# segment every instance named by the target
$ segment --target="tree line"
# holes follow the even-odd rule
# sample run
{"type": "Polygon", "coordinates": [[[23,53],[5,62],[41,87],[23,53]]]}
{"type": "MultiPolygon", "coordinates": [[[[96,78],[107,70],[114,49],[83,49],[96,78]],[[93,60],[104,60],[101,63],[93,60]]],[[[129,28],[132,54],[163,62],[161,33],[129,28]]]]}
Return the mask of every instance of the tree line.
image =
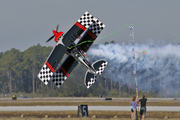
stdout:
{"type": "MultiPolygon", "coordinates": [[[[84,76],[87,69],[82,65],[78,64],[76,68],[72,71],[68,78],[64,83],[59,89],[54,85],[52,81],[46,86],[46,85],[39,80],[37,76],[42,66],[53,48],[52,47],[48,47],[42,46],[39,44],[28,48],[28,49],[22,52],[20,50],[13,48],[3,53],[2,51],[0,54],[0,93],[20,93],[43,94],[48,94],[48,96],[57,97],[57,96],[62,97],[60,96],[67,97],[82,97],[80,96],[86,97],[90,96],[90,97],[99,95],[116,97],[121,96],[126,96],[135,95],[135,88],[131,88],[127,85],[123,86],[120,85],[119,81],[113,81],[112,78],[99,76],[98,79],[94,85],[92,85],[88,90],[84,84],[84,76]]],[[[62,61],[65,59],[66,55],[65,54],[62,61]]]]}

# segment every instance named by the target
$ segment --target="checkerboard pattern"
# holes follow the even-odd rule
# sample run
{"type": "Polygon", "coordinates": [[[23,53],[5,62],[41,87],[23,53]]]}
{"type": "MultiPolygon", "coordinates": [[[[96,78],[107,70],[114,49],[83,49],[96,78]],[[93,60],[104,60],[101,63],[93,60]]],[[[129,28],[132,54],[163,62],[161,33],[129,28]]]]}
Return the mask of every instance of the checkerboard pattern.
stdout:
{"type": "Polygon", "coordinates": [[[53,74],[53,73],[48,67],[46,64],[44,64],[37,77],[43,82],[44,82],[45,85],[47,85],[50,79],[53,74]]]}
{"type": "Polygon", "coordinates": [[[94,84],[97,79],[96,75],[95,75],[91,78],[90,79],[87,84],[87,88],[88,88],[93,84],[94,84]]]}
{"type": "Polygon", "coordinates": [[[57,70],[59,71],[56,71],[53,75],[51,79],[55,85],[59,88],[64,82],[67,78],[67,77],[61,70],[57,70]]]}
{"type": "MultiPolygon", "coordinates": [[[[98,36],[104,28],[104,27],[99,26],[99,23],[98,25],[95,21],[94,23],[92,23],[90,27],[87,29],[90,30],[94,35],[98,36]]],[[[104,23],[103,25],[105,26],[104,23]]]]}
{"type": "Polygon", "coordinates": [[[96,74],[101,74],[104,70],[107,65],[107,62],[103,62],[99,68],[96,72],[96,74]]]}
{"type": "Polygon", "coordinates": [[[91,14],[87,11],[77,20],[78,22],[79,23],[83,26],[87,28],[89,28],[89,30],[93,32],[96,36],[98,36],[102,30],[103,30],[105,26],[100,20],[96,18],[91,14]]]}

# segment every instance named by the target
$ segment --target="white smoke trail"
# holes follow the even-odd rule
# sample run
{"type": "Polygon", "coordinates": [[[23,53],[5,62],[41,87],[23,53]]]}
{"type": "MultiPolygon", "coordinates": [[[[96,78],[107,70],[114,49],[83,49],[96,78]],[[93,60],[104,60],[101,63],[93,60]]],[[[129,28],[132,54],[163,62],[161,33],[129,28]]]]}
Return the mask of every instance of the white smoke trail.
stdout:
{"type": "MultiPolygon", "coordinates": [[[[140,53],[144,50],[146,50],[147,54],[146,55],[142,54],[134,54],[136,55],[136,59],[137,77],[139,89],[142,91],[154,91],[158,92],[160,96],[178,96],[180,92],[180,45],[176,45],[168,44],[169,45],[162,44],[164,45],[160,44],[148,43],[150,44],[136,44],[134,45],[135,51],[140,52],[140,53]]],[[[132,47],[131,45],[119,44],[115,44],[111,43],[113,44],[108,44],[106,45],[102,44],[95,46],[94,46],[89,50],[87,54],[92,62],[93,62],[98,59],[104,59],[108,61],[108,65],[106,69],[104,70],[110,74],[111,74],[116,81],[120,79],[121,86],[125,85],[129,85],[132,87],[130,88],[135,88],[135,83],[134,78],[132,74],[133,66],[132,51],[132,47]]]]}

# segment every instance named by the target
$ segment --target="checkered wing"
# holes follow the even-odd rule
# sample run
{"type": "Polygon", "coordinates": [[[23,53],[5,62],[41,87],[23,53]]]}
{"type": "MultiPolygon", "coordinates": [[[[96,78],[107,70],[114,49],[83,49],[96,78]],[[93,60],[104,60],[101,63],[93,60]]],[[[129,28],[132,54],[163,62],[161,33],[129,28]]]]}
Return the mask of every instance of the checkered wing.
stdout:
{"type": "Polygon", "coordinates": [[[68,75],[67,75],[60,69],[61,70],[57,70],[53,75],[52,78],[51,78],[53,82],[58,88],[63,84],[66,79],[67,79],[68,75]]]}
{"type": "Polygon", "coordinates": [[[66,47],[60,44],[58,45],[53,49],[48,58],[41,69],[37,77],[43,82],[44,82],[45,85],[47,85],[50,80],[50,79],[55,71],[58,64],[64,55],[66,51],[66,47]]]}
{"type": "MultiPolygon", "coordinates": [[[[87,11],[77,20],[78,22],[79,23],[86,28],[87,28],[92,24],[95,22],[97,23],[97,24],[100,28],[97,29],[97,31],[99,31],[105,27],[105,25],[98,19],[93,16],[90,12],[87,11]]],[[[96,29],[94,28],[96,27],[92,28],[90,29],[96,29]]]]}
{"type": "Polygon", "coordinates": [[[96,19],[95,22],[92,23],[88,29],[90,31],[96,36],[98,36],[104,28],[105,26],[100,20],[96,19]]]}
{"type": "Polygon", "coordinates": [[[91,14],[87,11],[86,11],[68,31],[64,36],[64,39],[61,41],[63,42],[65,46],[69,47],[72,43],[73,42],[86,30],[89,29],[96,35],[97,38],[97,36],[105,26],[105,25],[96,18],[91,14]],[[93,26],[91,26],[92,25],[93,23],[93,26]],[[90,29],[90,25],[91,27],[90,29]]]}
{"type": "Polygon", "coordinates": [[[78,63],[73,57],[69,55],[59,68],[59,70],[58,68],[52,76],[51,79],[58,88],[62,85],[67,78],[71,72],[76,66],[78,63]]]}
{"type": "Polygon", "coordinates": [[[49,67],[45,64],[44,64],[38,75],[38,78],[43,82],[44,82],[45,85],[47,85],[50,79],[53,74],[53,73],[49,67]]]}
{"type": "Polygon", "coordinates": [[[81,18],[81,19],[77,21],[79,22],[83,25],[85,25],[83,26],[89,25],[88,29],[85,31],[84,35],[83,35],[78,43],[78,47],[80,47],[84,52],[88,52],[87,51],[90,47],[101,32],[104,28],[105,26],[101,21],[90,14],[91,13],[86,12],[81,18]]]}

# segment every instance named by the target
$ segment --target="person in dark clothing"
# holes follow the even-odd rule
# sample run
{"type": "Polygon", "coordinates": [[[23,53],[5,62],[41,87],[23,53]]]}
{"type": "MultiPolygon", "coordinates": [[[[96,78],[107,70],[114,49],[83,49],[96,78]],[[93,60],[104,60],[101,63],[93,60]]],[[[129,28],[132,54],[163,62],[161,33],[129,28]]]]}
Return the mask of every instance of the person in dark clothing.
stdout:
{"type": "Polygon", "coordinates": [[[140,111],[141,119],[144,120],[146,112],[146,103],[147,99],[145,93],[142,97],[142,99],[138,100],[141,102],[141,106],[140,111]]]}

